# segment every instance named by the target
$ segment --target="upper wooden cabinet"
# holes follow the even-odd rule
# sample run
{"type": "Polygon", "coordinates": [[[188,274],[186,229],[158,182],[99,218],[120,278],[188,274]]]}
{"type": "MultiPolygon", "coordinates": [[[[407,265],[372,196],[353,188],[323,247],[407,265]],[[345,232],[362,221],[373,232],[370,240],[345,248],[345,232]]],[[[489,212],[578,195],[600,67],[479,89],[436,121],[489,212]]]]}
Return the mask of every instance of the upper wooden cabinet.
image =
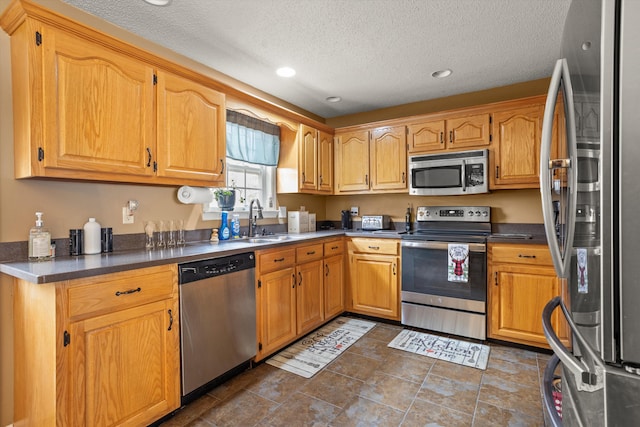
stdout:
{"type": "Polygon", "coordinates": [[[333,190],[333,135],[300,123],[298,131],[294,138],[287,139],[286,133],[281,137],[280,156],[278,166],[277,193],[332,194],[333,190]]]}
{"type": "MultiPolygon", "coordinates": [[[[205,86],[206,78],[200,80],[184,77],[197,75],[184,68],[184,76],[160,70],[158,66],[141,58],[152,58],[149,54],[85,27],[70,23],[60,16],[44,19],[29,6],[29,12],[21,9],[22,3],[14,1],[0,20],[0,24],[11,36],[15,161],[15,178],[39,177],[175,185],[216,185],[224,182],[225,136],[225,95],[205,86]]],[[[168,63],[174,71],[181,68],[168,63]]]]}
{"type": "Polygon", "coordinates": [[[224,95],[199,83],[171,73],[159,70],[157,74],[157,174],[161,177],[198,180],[224,183],[224,173],[226,154],[226,130],[225,126],[226,120],[225,99],[224,95]]]}
{"type": "Polygon", "coordinates": [[[518,187],[539,186],[539,165],[543,107],[538,105],[494,113],[494,131],[496,143],[493,149],[493,170],[490,181],[491,188],[511,187],[515,185],[518,187]]]}
{"type": "Polygon", "coordinates": [[[407,162],[406,131],[405,126],[394,126],[392,127],[381,127],[368,130],[360,130],[341,133],[336,133],[336,140],[335,157],[336,167],[335,194],[341,194],[375,192],[402,192],[407,190],[407,162]]]}
{"type": "Polygon", "coordinates": [[[491,143],[491,131],[490,126],[491,118],[489,113],[434,120],[433,119],[407,125],[407,137],[410,154],[426,153],[450,150],[456,150],[480,148],[485,148],[491,143]]]}

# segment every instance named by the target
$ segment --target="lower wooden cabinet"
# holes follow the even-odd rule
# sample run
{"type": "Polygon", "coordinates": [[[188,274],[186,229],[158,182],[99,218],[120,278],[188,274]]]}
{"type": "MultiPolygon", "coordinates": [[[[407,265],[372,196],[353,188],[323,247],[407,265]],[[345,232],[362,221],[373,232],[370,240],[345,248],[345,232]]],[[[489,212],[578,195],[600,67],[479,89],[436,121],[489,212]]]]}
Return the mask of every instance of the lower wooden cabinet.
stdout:
{"type": "Polygon", "coordinates": [[[344,296],[343,239],[328,241],[287,246],[283,248],[274,248],[256,252],[257,264],[257,336],[258,347],[256,361],[266,357],[326,322],[344,311],[344,296]]]}
{"type": "Polygon", "coordinates": [[[49,284],[35,284],[20,280],[15,281],[15,368],[14,419],[16,425],[62,425],[67,426],[148,425],[180,406],[180,359],[177,269],[175,264],[49,284]]]}
{"type": "Polygon", "coordinates": [[[348,242],[349,270],[349,290],[347,298],[347,309],[352,312],[394,320],[400,320],[400,248],[400,242],[394,239],[353,238],[348,242]]]}
{"type": "MultiPolygon", "coordinates": [[[[554,297],[565,293],[563,281],[556,276],[548,247],[544,245],[490,243],[488,257],[488,336],[492,338],[539,347],[549,348],[542,327],[542,312],[545,305],[554,297]]],[[[552,318],[552,325],[563,343],[569,347],[568,327],[557,309],[552,318]]]]}

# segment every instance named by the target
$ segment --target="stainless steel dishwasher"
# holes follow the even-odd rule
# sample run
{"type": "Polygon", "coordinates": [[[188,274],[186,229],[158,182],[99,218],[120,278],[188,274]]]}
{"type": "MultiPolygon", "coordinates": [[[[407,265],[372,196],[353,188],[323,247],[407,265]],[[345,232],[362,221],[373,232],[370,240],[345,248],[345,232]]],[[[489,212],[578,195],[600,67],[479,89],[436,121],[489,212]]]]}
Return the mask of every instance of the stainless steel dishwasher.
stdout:
{"type": "Polygon", "coordinates": [[[181,334],[181,367],[182,403],[187,402],[219,377],[240,366],[254,357],[256,353],[255,257],[253,252],[234,255],[179,264],[179,283],[181,334]]]}

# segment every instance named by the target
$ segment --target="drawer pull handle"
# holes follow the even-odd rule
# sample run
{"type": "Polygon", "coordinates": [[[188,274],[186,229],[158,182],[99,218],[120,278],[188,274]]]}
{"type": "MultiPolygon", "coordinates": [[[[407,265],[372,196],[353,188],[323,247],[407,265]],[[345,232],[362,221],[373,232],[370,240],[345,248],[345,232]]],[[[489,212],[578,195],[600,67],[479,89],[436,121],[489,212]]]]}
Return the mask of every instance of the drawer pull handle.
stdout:
{"type": "Polygon", "coordinates": [[[285,258],[283,256],[282,258],[278,258],[273,260],[275,262],[280,262],[284,261],[285,258]]]}
{"type": "Polygon", "coordinates": [[[117,291],[114,296],[118,296],[130,294],[138,292],[141,292],[141,288],[139,286],[138,288],[125,291],[117,291]]]}
{"type": "Polygon", "coordinates": [[[368,246],[369,249],[375,250],[379,250],[381,248],[378,246],[368,246]]]}
{"type": "Polygon", "coordinates": [[[309,255],[312,255],[316,253],[316,251],[310,251],[305,254],[309,255]]]}
{"type": "Polygon", "coordinates": [[[339,246],[332,246],[331,249],[334,250],[339,248],[339,246]]]}
{"type": "Polygon", "coordinates": [[[170,331],[171,331],[173,323],[173,319],[172,310],[170,309],[168,310],[169,320],[169,325],[167,330],[170,331]]]}
{"type": "Polygon", "coordinates": [[[518,257],[523,258],[535,259],[537,257],[534,255],[527,255],[519,254],[518,257]]]}

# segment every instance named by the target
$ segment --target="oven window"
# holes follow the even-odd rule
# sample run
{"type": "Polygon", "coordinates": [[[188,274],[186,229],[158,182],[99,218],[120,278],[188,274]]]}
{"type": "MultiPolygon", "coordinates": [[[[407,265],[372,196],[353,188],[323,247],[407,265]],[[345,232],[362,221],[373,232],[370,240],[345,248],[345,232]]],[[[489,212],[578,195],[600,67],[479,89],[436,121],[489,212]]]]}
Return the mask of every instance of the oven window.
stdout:
{"type": "Polygon", "coordinates": [[[470,252],[468,283],[456,283],[448,281],[448,250],[423,248],[402,247],[402,291],[406,291],[424,294],[457,298],[480,301],[486,301],[486,252],[470,252]]]}
{"type": "Polygon", "coordinates": [[[461,187],[461,165],[454,165],[450,166],[446,166],[421,168],[413,168],[412,177],[413,188],[442,188],[461,187]]]}

